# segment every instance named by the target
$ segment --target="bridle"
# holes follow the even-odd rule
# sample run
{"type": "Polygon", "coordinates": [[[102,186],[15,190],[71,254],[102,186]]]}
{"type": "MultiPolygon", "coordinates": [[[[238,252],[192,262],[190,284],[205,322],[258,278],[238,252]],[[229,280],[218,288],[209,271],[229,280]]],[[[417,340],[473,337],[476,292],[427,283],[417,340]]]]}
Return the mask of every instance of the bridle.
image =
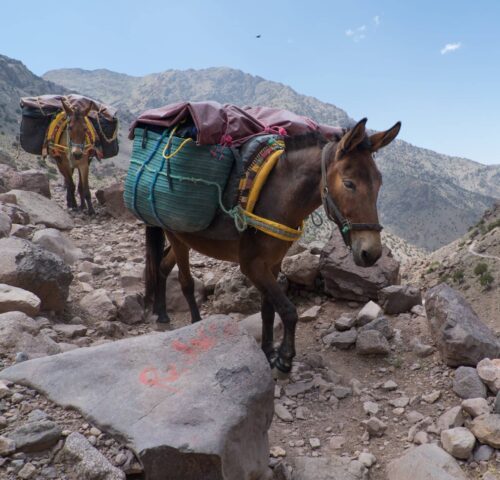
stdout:
{"type": "Polygon", "coordinates": [[[321,164],[322,180],[321,198],[325,212],[328,218],[337,224],[345,244],[349,248],[351,248],[351,231],[373,230],[379,232],[383,229],[382,225],[371,223],[353,223],[348,219],[344,217],[330,193],[327,182],[327,158],[331,150],[325,146],[322,150],[321,164]]]}
{"type": "Polygon", "coordinates": [[[85,121],[85,117],[83,117],[84,127],[84,132],[83,136],[84,140],[84,143],[76,143],[72,141],[71,136],[71,115],[66,114],[67,123],[66,130],[67,143],[68,151],[67,149],[68,154],[68,158],[71,165],[73,162],[73,157],[72,148],[75,147],[81,149],[83,155],[87,154],[94,146],[93,144],[85,143],[85,139],[87,134],[87,126],[85,121]]]}

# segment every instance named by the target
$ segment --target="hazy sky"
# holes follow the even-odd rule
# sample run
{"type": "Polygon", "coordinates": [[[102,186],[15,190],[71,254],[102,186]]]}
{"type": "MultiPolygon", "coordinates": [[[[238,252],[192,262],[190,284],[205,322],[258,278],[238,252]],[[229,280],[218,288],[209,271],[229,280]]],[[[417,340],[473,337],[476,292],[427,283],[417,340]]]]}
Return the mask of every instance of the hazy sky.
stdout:
{"type": "Polygon", "coordinates": [[[165,70],[227,66],[289,85],[297,91],[337,105],[356,119],[367,115],[371,129],[384,129],[401,119],[403,127],[400,137],[414,144],[448,154],[463,156],[485,163],[500,163],[500,0],[425,0],[413,1],[391,0],[295,1],[273,0],[262,1],[212,0],[171,1],[125,0],[75,1],[25,0],[1,3],[0,53],[22,60],[36,74],[62,67],[104,68],[133,75],[142,75],[165,70]]]}

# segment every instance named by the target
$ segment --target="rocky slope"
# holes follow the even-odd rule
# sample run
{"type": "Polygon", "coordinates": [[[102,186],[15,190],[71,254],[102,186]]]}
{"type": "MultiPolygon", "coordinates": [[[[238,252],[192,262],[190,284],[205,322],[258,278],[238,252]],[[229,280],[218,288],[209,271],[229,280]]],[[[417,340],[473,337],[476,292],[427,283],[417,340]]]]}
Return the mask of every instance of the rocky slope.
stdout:
{"type": "Polygon", "coordinates": [[[420,283],[425,287],[431,287],[443,281],[458,289],[471,304],[484,322],[488,323],[493,328],[498,328],[500,320],[500,202],[483,214],[482,218],[462,237],[432,253],[429,257],[419,264],[413,265],[411,277],[413,281],[420,283]]]}

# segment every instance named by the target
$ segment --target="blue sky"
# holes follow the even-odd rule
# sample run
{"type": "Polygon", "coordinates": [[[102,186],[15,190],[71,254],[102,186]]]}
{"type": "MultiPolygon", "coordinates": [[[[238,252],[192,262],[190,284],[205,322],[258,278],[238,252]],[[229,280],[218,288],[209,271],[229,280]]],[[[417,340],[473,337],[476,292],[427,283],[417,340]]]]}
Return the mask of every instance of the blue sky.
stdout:
{"type": "Polygon", "coordinates": [[[416,145],[448,154],[463,156],[484,163],[500,163],[500,0],[423,0],[411,2],[390,0],[296,1],[273,0],[263,1],[212,0],[170,1],[127,0],[43,1],[2,2],[2,27],[0,31],[0,53],[21,60],[36,74],[62,67],[104,68],[133,75],[142,75],[165,70],[227,66],[289,85],[297,91],[337,105],[354,118],[368,117],[370,128],[384,129],[401,119],[403,127],[400,137],[416,145]]]}

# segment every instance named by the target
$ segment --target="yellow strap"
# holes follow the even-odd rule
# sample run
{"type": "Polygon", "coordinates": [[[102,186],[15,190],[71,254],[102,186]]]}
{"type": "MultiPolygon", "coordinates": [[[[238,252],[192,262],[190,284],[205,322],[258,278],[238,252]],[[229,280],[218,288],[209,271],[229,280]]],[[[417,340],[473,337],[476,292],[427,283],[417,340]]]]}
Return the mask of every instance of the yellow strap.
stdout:
{"type": "MultiPolygon", "coordinates": [[[[50,123],[47,133],[47,139],[51,141],[50,148],[66,151],[68,150],[67,146],[61,145],[60,142],[61,135],[67,126],[67,118],[65,112],[61,110],[50,123]],[[60,123],[60,126],[54,139],[54,132],[60,123]]],[[[96,141],[97,135],[96,131],[87,115],[84,119],[86,126],[86,139],[87,143],[85,148],[86,150],[93,147],[96,141]]]]}
{"type": "Polygon", "coordinates": [[[277,162],[280,157],[284,152],[284,150],[277,150],[270,155],[257,173],[254,180],[248,199],[246,209],[247,212],[253,212],[256,203],[260,195],[262,189],[270,173],[275,166],[277,162]]]}
{"type": "Polygon", "coordinates": [[[250,220],[249,224],[254,228],[259,230],[269,235],[284,241],[293,242],[299,239],[303,232],[304,223],[298,229],[294,229],[287,226],[259,216],[247,211],[243,211],[243,215],[250,220]],[[251,221],[253,220],[259,223],[259,225],[251,221]],[[260,225],[261,223],[265,225],[260,225]]]}

